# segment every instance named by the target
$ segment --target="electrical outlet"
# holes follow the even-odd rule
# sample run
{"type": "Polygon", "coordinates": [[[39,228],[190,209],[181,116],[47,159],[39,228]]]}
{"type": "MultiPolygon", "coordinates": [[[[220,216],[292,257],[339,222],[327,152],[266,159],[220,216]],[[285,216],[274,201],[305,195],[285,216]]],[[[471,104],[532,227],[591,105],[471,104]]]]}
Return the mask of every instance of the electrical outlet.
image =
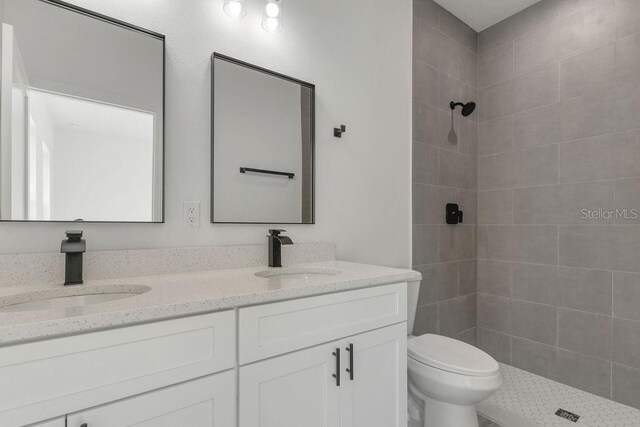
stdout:
{"type": "Polygon", "coordinates": [[[185,228],[198,228],[200,225],[200,201],[185,201],[183,204],[183,219],[185,228]]]}

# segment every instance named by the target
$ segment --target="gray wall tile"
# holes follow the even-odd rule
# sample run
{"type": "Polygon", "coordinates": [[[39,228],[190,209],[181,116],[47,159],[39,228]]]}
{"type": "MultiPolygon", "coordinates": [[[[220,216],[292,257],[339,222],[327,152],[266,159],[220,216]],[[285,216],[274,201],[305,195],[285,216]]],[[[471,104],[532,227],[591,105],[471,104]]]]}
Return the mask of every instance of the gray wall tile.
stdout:
{"type": "Polygon", "coordinates": [[[637,84],[628,84],[616,88],[614,92],[615,96],[614,100],[615,104],[615,131],[622,131],[640,128],[640,89],[637,84]]]}
{"type": "Polygon", "coordinates": [[[640,370],[638,370],[624,366],[613,364],[612,398],[618,402],[640,409],[640,370]]]}
{"type": "Polygon", "coordinates": [[[476,318],[477,296],[473,294],[438,302],[439,318],[439,333],[453,338],[457,338],[457,333],[476,327],[476,318]]]}
{"type": "Polygon", "coordinates": [[[480,89],[479,94],[479,116],[481,122],[493,119],[514,113],[515,101],[515,81],[511,79],[480,89]]]}
{"type": "Polygon", "coordinates": [[[513,42],[508,42],[501,46],[480,55],[479,60],[479,71],[480,77],[479,86],[483,87],[492,85],[501,81],[511,79],[514,75],[513,42]]]}
{"type": "Polygon", "coordinates": [[[557,305],[568,308],[607,315],[612,315],[612,272],[610,271],[567,267],[559,267],[557,279],[558,299],[557,305]]]}
{"type": "MultiPolygon", "coordinates": [[[[477,224],[478,194],[477,190],[473,190],[459,189],[456,202],[459,204],[459,208],[463,211],[463,218],[464,224],[468,225],[477,224]]],[[[440,206],[441,214],[444,220],[444,207],[447,202],[446,202],[440,206]]]]}
{"type": "Polygon", "coordinates": [[[458,138],[458,146],[459,152],[471,155],[475,157],[478,155],[478,124],[471,120],[459,116],[457,117],[454,116],[454,129],[458,138]]]}
{"type": "Polygon", "coordinates": [[[512,288],[512,263],[503,261],[496,261],[480,259],[477,263],[477,281],[478,291],[485,294],[489,294],[506,297],[510,297],[512,288]]]}
{"type": "Polygon", "coordinates": [[[512,364],[516,367],[550,379],[556,379],[558,367],[558,352],[556,347],[535,342],[524,339],[512,337],[512,364]]]}
{"type": "Polygon", "coordinates": [[[476,227],[469,225],[458,225],[454,226],[448,225],[441,225],[439,228],[439,262],[445,262],[463,260],[467,260],[476,258],[476,248],[475,239],[476,227]]]}
{"type": "Polygon", "coordinates": [[[437,106],[437,97],[438,73],[436,69],[426,63],[419,60],[413,60],[413,98],[418,101],[426,105],[437,106]]]}
{"type": "Polygon", "coordinates": [[[582,354],[560,350],[559,349],[557,363],[557,375],[556,380],[572,386],[609,399],[611,395],[611,362],[586,356],[582,354]]]}
{"type": "Polygon", "coordinates": [[[438,149],[430,145],[419,143],[413,143],[412,157],[412,179],[414,183],[425,184],[438,184],[438,149]]]}
{"type": "Polygon", "coordinates": [[[613,131],[614,107],[614,102],[612,94],[609,90],[566,100],[562,103],[561,116],[561,132],[562,140],[566,141],[606,134],[613,131]]]}
{"type": "Polygon", "coordinates": [[[612,275],[611,271],[531,264],[513,264],[513,294],[514,298],[594,313],[598,313],[611,316],[612,310],[612,275]]]}
{"type": "Polygon", "coordinates": [[[477,346],[477,328],[474,327],[465,331],[460,332],[456,335],[456,339],[467,343],[474,346],[477,346]]]}
{"type": "Polygon", "coordinates": [[[609,89],[613,86],[614,80],[615,49],[613,42],[604,46],[565,60],[560,62],[560,99],[565,99],[573,97],[580,96],[609,89]]]}
{"type": "Polygon", "coordinates": [[[583,209],[598,210],[612,210],[614,205],[614,181],[603,181],[574,184],[558,185],[514,189],[513,199],[514,223],[519,224],[613,224],[615,218],[605,219],[586,219],[583,213],[583,209]]]}
{"type": "Polygon", "coordinates": [[[459,110],[452,116],[449,106],[450,101],[478,101],[477,80],[477,34],[431,0],[414,0],[413,85],[413,157],[412,162],[413,224],[413,266],[423,274],[415,333],[445,333],[453,337],[475,342],[476,309],[475,296],[477,285],[475,260],[476,256],[477,191],[478,113],[464,119],[459,110]],[[444,207],[447,202],[457,202],[465,214],[465,224],[454,230],[438,230],[438,224],[444,224],[444,207]],[[439,306],[439,301],[452,301],[439,306]]]}
{"type": "Polygon", "coordinates": [[[511,364],[511,336],[499,332],[484,328],[478,328],[477,331],[478,343],[478,347],[490,355],[499,362],[511,364]]]}
{"type": "Polygon", "coordinates": [[[567,266],[628,271],[640,271],[640,228],[632,226],[597,226],[561,226],[559,238],[560,250],[560,264],[567,266]]]}
{"type": "Polygon", "coordinates": [[[458,288],[459,288],[458,283],[459,280],[458,275],[458,264],[454,262],[449,262],[447,263],[442,263],[436,264],[434,270],[435,274],[430,278],[433,280],[433,284],[437,290],[437,301],[442,301],[448,299],[457,297],[459,295],[458,288]]]}
{"type": "Polygon", "coordinates": [[[438,226],[432,225],[413,225],[413,238],[412,236],[413,247],[412,251],[413,255],[413,265],[421,265],[434,263],[438,262],[438,226]]]}
{"type": "Polygon", "coordinates": [[[478,229],[478,258],[548,264],[557,264],[558,256],[558,226],[492,226],[480,225],[478,229]]]}
{"type": "Polygon", "coordinates": [[[557,62],[541,69],[521,75],[515,78],[515,82],[514,95],[515,99],[514,104],[514,111],[517,112],[553,103],[559,101],[559,67],[557,62]]]}
{"type": "Polygon", "coordinates": [[[560,169],[560,182],[570,182],[635,177],[640,176],[640,131],[627,132],[614,135],[607,135],[560,145],[559,159],[560,169]]]}
{"type": "Polygon", "coordinates": [[[629,85],[637,83],[640,79],[640,33],[617,41],[615,45],[615,83],[618,85],[629,85]]]}
{"type": "Polygon", "coordinates": [[[436,186],[414,183],[412,188],[413,224],[440,224],[444,223],[443,203],[447,201],[457,199],[457,190],[452,188],[447,188],[436,186]]]}
{"type": "Polygon", "coordinates": [[[640,321],[640,274],[635,273],[617,272],[613,272],[613,312],[614,316],[624,318],[640,321]]]}
{"type": "Polygon", "coordinates": [[[557,321],[558,317],[558,310],[556,307],[517,300],[512,300],[510,305],[511,315],[511,334],[520,337],[529,339],[538,342],[550,345],[557,345],[558,335],[557,321]]]}
{"type": "Polygon", "coordinates": [[[478,294],[477,319],[477,325],[482,328],[485,328],[505,333],[511,333],[511,326],[510,311],[511,300],[508,298],[485,294],[478,294]]]}
{"type": "Polygon", "coordinates": [[[558,147],[554,145],[535,149],[517,151],[510,153],[505,153],[479,158],[478,165],[478,189],[483,190],[554,184],[558,182],[558,147]]]}
{"type": "Polygon", "coordinates": [[[615,4],[616,8],[616,23],[617,37],[622,38],[626,36],[640,32],[640,8],[636,0],[616,0],[615,4]]]}
{"type": "Polygon", "coordinates": [[[440,11],[440,27],[441,31],[456,41],[465,48],[476,54],[478,53],[478,34],[463,22],[449,12],[441,8],[440,11]]]}
{"type": "Polygon", "coordinates": [[[426,265],[418,266],[414,265],[412,268],[422,274],[422,279],[420,287],[418,302],[418,307],[434,303],[439,301],[438,276],[439,271],[438,268],[439,264],[428,264],[426,265]]]}
{"type": "Polygon", "coordinates": [[[559,347],[568,350],[594,357],[606,360],[611,360],[612,352],[612,317],[597,314],[565,309],[560,309],[558,326],[559,332],[559,347]]]}
{"type": "Polygon", "coordinates": [[[613,361],[617,363],[635,368],[640,370],[640,322],[630,320],[613,318],[613,361]]]}
{"type": "Polygon", "coordinates": [[[459,51],[460,59],[460,79],[464,82],[474,87],[478,87],[478,55],[472,51],[465,48],[461,47],[459,51]]]}
{"type": "Polygon", "coordinates": [[[539,29],[515,41],[514,46],[514,52],[515,74],[517,75],[531,71],[558,61],[561,40],[559,26],[555,22],[539,29]]]}
{"type": "Polygon", "coordinates": [[[582,210],[640,209],[640,23],[640,2],[632,0],[562,0],[541,2],[479,34],[479,71],[478,188],[478,343],[508,351],[513,365],[606,397],[614,396],[623,403],[640,394],[640,375],[629,374],[631,380],[623,384],[622,370],[640,371],[640,315],[636,314],[640,301],[639,281],[640,257],[640,219],[611,218],[615,216],[584,219],[582,210]],[[619,373],[612,390],[612,369],[619,373]]]}
{"type": "Polygon", "coordinates": [[[439,332],[438,321],[438,303],[424,306],[418,307],[414,325],[413,334],[417,336],[429,333],[436,334],[439,332]]]}
{"type": "Polygon", "coordinates": [[[441,71],[456,77],[459,75],[459,65],[458,46],[456,42],[430,25],[419,25],[418,21],[418,25],[414,26],[414,57],[428,64],[441,71]]]}
{"type": "Polygon", "coordinates": [[[435,1],[431,0],[413,0],[413,13],[414,17],[423,21],[422,25],[427,24],[437,28],[439,25],[439,13],[441,8],[435,1]]]}
{"type": "Polygon", "coordinates": [[[630,179],[621,179],[615,181],[615,197],[616,209],[619,210],[619,215],[616,216],[616,224],[640,225],[640,179],[636,178],[632,178],[630,179]]]}
{"type": "Polygon", "coordinates": [[[444,150],[440,150],[439,155],[439,184],[458,188],[477,189],[477,161],[475,156],[444,150]]]}
{"type": "Polygon", "coordinates": [[[438,72],[437,85],[437,107],[443,110],[449,111],[451,101],[462,99],[462,94],[463,84],[460,80],[442,72],[438,72]]]}
{"type": "Polygon", "coordinates": [[[513,190],[507,190],[500,190],[480,191],[478,194],[478,224],[513,224],[513,190]]]}
{"type": "Polygon", "coordinates": [[[521,149],[534,148],[547,145],[558,142],[562,139],[562,129],[561,125],[562,117],[562,106],[559,102],[521,112],[515,115],[514,134],[515,147],[521,149]]]}
{"type": "Polygon", "coordinates": [[[481,123],[478,127],[478,155],[482,156],[513,151],[514,127],[514,115],[510,115],[494,120],[481,123]]]}
{"type": "Polygon", "coordinates": [[[560,0],[560,18],[563,18],[578,12],[596,7],[602,6],[606,2],[611,2],[614,0],[560,0]]]}
{"type": "Polygon", "coordinates": [[[458,293],[462,296],[477,293],[477,275],[478,265],[477,260],[458,261],[458,293]]]}
{"type": "Polygon", "coordinates": [[[615,19],[614,6],[613,2],[604,2],[598,7],[584,10],[580,12],[561,19],[558,23],[558,27],[559,55],[560,59],[566,58],[577,54],[603,45],[611,41],[615,40],[615,19]]]}
{"type": "Polygon", "coordinates": [[[480,52],[483,53],[504,43],[515,39],[557,19],[559,7],[558,0],[545,0],[538,2],[526,9],[481,32],[479,38],[480,48],[480,52]]]}
{"type": "Polygon", "coordinates": [[[519,299],[531,302],[556,305],[558,300],[558,266],[531,264],[525,264],[515,263],[513,266],[513,297],[519,299]]]}

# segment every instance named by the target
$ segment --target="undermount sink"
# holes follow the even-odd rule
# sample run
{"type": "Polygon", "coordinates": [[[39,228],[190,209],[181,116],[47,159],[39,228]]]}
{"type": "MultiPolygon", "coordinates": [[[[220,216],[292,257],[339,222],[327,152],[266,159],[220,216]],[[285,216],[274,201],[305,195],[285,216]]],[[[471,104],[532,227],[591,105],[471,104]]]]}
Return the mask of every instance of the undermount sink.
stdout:
{"type": "Polygon", "coordinates": [[[0,313],[46,310],[53,309],[65,309],[103,303],[128,298],[148,292],[151,288],[147,286],[133,285],[112,285],[108,286],[77,286],[68,288],[43,290],[1,297],[0,298],[0,313]]]}
{"type": "Polygon", "coordinates": [[[255,274],[257,277],[266,278],[272,278],[296,280],[305,280],[313,277],[322,276],[333,276],[341,273],[341,270],[329,268],[317,267],[298,267],[294,268],[280,268],[261,271],[255,274]]]}

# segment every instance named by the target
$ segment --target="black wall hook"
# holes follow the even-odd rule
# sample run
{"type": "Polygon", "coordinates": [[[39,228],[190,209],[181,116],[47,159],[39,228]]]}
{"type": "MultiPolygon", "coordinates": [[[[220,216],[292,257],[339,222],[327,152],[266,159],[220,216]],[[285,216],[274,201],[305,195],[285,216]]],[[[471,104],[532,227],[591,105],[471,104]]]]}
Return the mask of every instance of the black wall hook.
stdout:
{"type": "Polygon", "coordinates": [[[334,137],[341,138],[343,133],[347,132],[346,131],[346,127],[345,125],[341,125],[340,128],[334,128],[334,137]]]}

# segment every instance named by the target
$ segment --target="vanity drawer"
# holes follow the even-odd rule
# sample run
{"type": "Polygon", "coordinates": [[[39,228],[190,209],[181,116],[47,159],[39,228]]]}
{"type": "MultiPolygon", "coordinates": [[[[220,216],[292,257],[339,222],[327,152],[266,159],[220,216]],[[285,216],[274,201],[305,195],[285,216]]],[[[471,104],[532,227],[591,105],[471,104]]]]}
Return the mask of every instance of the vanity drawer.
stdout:
{"type": "Polygon", "coordinates": [[[406,283],[395,284],[337,293],[239,309],[239,364],[246,364],[270,357],[378,328],[407,321],[407,292],[406,283]]]}
{"type": "Polygon", "coordinates": [[[0,426],[23,425],[80,410],[228,369],[235,366],[235,311],[222,312],[122,328],[13,346],[0,349],[0,426]]]}

